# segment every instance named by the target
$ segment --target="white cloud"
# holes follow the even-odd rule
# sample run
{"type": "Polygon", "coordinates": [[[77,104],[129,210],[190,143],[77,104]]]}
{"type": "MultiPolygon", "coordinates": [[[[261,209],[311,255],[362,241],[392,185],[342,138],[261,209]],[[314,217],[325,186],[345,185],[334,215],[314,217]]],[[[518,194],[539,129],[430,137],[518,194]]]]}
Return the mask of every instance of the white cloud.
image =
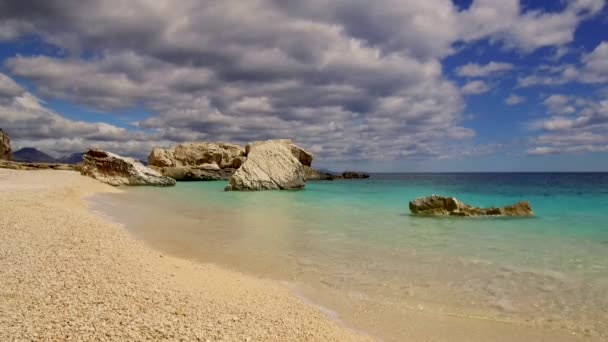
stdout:
{"type": "Polygon", "coordinates": [[[506,104],[510,106],[512,106],[520,104],[525,102],[526,100],[526,98],[525,97],[514,94],[511,94],[505,101],[506,104]]]}
{"type": "Polygon", "coordinates": [[[527,151],[527,154],[532,155],[544,155],[555,154],[559,151],[557,149],[549,147],[543,146],[539,146],[541,147],[535,147],[527,151]]]}
{"type": "Polygon", "coordinates": [[[230,111],[238,112],[255,113],[269,113],[274,110],[271,101],[266,97],[247,97],[247,96],[230,105],[230,111]]]}
{"type": "Polygon", "coordinates": [[[548,75],[527,75],[529,76],[519,77],[517,81],[517,88],[524,88],[536,86],[546,86],[551,87],[563,85],[569,82],[569,80],[560,76],[548,75]]]}
{"type": "MultiPolygon", "coordinates": [[[[16,141],[56,141],[72,147],[95,141],[141,151],[153,140],[169,143],[193,139],[224,140],[239,142],[276,137],[289,137],[317,151],[322,158],[395,158],[407,156],[440,156],[446,154],[446,143],[473,138],[475,131],[463,126],[464,95],[483,94],[491,89],[485,81],[473,80],[460,89],[443,74],[441,61],[454,52],[455,43],[487,40],[506,48],[529,52],[544,46],[560,47],[570,42],[579,23],[599,11],[604,3],[596,0],[580,0],[569,3],[562,12],[548,13],[522,10],[516,0],[475,0],[467,11],[459,11],[450,0],[397,0],[367,1],[360,0],[260,1],[151,1],[137,0],[128,2],[110,0],[78,2],[42,1],[34,3],[14,1],[3,3],[0,15],[0,40],[9,40],[31,33],[66,53],[61,58],[44,56],[16,56],[4,65],[10,73],[30,82],[37,96],[50,99],[62,99],[101,111],[114,112],[126,108],[144,108],[151,115],[137,123],[140,130],[130,131],[111,125],[68,120],[21,93],[10,80],[0,79],[0,97],[5,115],[2,119],[12,126],[16,141]],[[48,129],[38,128],[35,119],[49,121],[48,129]],[[36,103],[40,108],[29,108],[15,98],[36,103]],[[23,111],[25,120],[14,119],[19,111],[23,111]]],[[[467,77],[482,77],[513,68],[511,64],[492,62],[486,65],[467,64],[458,72],[467,77]]]]}
{"type": "Polygon", "coordinates": [[[549,97],[544,101],[551,116],[547,118],[530,123],[530,128],[542,132],[531,140],[536,145],[527,152],[534,155],[597,152],[608,152],[608,137],[605,133],[608,129],[608,100],[577,99],[557,94],[549,97]]]}
{"type": "Polygon", "coordinates": [[[576,28],[580,22],[600,12],[604,5],[604,0],[588,0],[570,1],[564,11],[555,13],[546,13],[539,11],[522,11],[521,6],[518,0],[478,0],[473,2],[469,9],[462,13],[459,22],[461,33],[465,40],[476,40],[486,37],[496,41],[502,41],[508,46],[528,52],[547,46],[561,46],[573,41],[576,28]]]}
{"type": "Polygon", "coordinates": [[[546,98],[543,103],[548,109],[550,113],[555,114],[573,114],[576,110],[571,103],[572,99],[568,96],[560,94],[553,94],[546,98]]]}
{"type": "Polygon", "coordinates": [[[608,41],[600,43],[591,53],[583,56],[582,61],[583,65],[580,77],[581,81],[585,83],[608,83],[608,41]]]}
{"type": "Polygon", "coordinates": [[[495,62],[491,62],[484,65],[473,63],[469,63],[458,68],[456,72],[458,76],[465,77],[484,77],[489,75],[506,71],[513,69],[514,65],[509,63],[495,62]]]}
{"type": "Polygon", "coordinates": [[[602,42],[591,52],[582,56],[578,65],[566,64],[542,68],[542,72],[518,78],[517,87],[544,86],[558,86],[566,84],[570,82],[577,82],[589,84],[593,84],[608,83],[608,42],[602,42]]]}
{"type": "Polygon", "coordinates": [[[461,89],[463,94],[470,95],[476,95],[488,92],[490,88],[486,82],[479,80],[474,80],[466,83],[461,89]]]}
{"type": "Polygon", "coordinates": [[[0,105],[4,99],[5,100],[10,99],[23,93],[25,90],[10,78],[4,74],[0,73],[0,105]]]}

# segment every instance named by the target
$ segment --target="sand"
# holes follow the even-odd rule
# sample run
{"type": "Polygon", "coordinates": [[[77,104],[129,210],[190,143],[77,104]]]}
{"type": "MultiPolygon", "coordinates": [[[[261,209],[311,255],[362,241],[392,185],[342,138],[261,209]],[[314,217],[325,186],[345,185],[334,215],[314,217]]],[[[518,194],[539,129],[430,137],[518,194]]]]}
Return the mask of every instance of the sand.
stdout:
{"type": "Polygon", "coordinates": [[[108,222],[88,209],[84,198],[98,192],[114,192],[119,190],[69,171],[21,171],[0,169],[0,341],[36,340],[45,341],[84,340],[132,341],[143,340],[195,341],[364,341],[370,338],[343,327],[318,309],[303,302],[278,283],[256,278],[210,265],[197,263],[160,254],[133,238],[122,226],[108,222]]]}

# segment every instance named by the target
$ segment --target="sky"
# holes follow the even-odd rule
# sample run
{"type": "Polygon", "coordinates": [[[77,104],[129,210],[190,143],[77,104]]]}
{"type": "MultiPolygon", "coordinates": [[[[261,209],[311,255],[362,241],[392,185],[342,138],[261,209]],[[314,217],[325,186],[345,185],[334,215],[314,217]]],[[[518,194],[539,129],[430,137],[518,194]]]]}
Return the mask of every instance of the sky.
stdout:
{"type": "Polygon", "coordinates": [[[34,147],[57,156],[96,147],[144,159],[154,146],[167,147],[187,141],[222,141],[242,144],[259,139],[289,138],[314,153],[317,169],[353,169],[372,172],[513,171],[608,171],[608,7],[605,0],[472,0],[464,1],[438,0],[229,0],[217,1],[183,0],[84,1],[56,0],[0,0],[0,127],[12,137],[13,148],[34,147]]]}

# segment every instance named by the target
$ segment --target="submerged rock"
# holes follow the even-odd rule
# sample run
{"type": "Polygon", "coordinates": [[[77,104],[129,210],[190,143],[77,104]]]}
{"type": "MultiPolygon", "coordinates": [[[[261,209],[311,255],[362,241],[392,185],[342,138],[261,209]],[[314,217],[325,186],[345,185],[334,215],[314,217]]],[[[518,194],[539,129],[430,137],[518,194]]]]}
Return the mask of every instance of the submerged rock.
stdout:
{"type": "Polygon", "coordinates": [[[11,160],[11,151],[12,153],[10,138],[1,128],[0,131],[0,160],[11,160]]]}
{"type": "Polygon", "coordinates": [[[229,184],[226,188],[227,191],[288,190],[297,190],[305,187],[307,167],[310,167],[313,158],[312,154],[288,140],[270,140],[250,143],[246,147],[246,160],[230,179],[229,184]]]}
{"type": "Polygon", "coordinates": [[[198,142],[200,143],[187,143],[174,146],[168,149],[156,148],[151,152],[148,158],[148,165],[153,167],[164,175],[180,181],[204,180],[228,180],[235,170],[241,166],[246,159],[245,154],[245,149],[239,145],[223,143],[198,142]]]}
{"type": "Polygon", "coordinates": [[[163,176],[156,171],[131,158],[122,157],[112,153],[97,149],[90,149],[83,157],[81,173],[113,186],[126,185],[142,185],[165,186],[172,186],[176,184],[175,180],[171,178],[163,176]]]}
{"type": "Polygon", "coordinates": [[[439,216],[520,216],[525,217],[534,215],[530,205],[527,201],[517,203],[513,205],[499,208],[495,207],[485,208],[474,207],[459,201],[453,197],[445,197],[433,195],[432,196],[419,198],[409,202],[409,208],[412,214],[418,215],[439,216]]]}

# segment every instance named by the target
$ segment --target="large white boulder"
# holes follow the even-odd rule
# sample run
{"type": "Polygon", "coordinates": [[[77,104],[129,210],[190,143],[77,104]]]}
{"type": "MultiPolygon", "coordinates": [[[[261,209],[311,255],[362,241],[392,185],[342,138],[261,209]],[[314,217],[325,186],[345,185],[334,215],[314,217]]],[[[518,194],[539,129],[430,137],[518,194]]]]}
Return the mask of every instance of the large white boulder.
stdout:
{"type": "Polygon", "coordinates": [[[313,157],[311,153],[294,144],[289,140],[270,140],[250,143],[246,147],[247,159],[231,178],[225,190],[232,191],[282,190],[295,190],[304,188],[306,180],[306,174],[307,168],[311,165],[313,157]]]}
{"type": "Polygon", "coordinates": [[[160,173],[145,166],[139,162],[131,158],[122,157],[112,153],[97,149],[90,149],[83,157],[81,173],[113,186],[126,185],[142,185],[165,186],[172,186],[176,184],[175,180],[171,178],[163,176],[160,173]]]}
{"type": "Polygon", "coordinates": [[[162,174],[180,181],[228,180],[235,170],[242,165],[245,160],[245,149],[239,145],[224,143],[197,142],[180,144],[167,149],[157,148],[153,149],[148,158],[148,164],[162,174]]]}
{"type": "Polygon", "coordinates": [[[221,169],[228,168],[237,168],[241,166],[245,159],[245,150],[240,145],[225,143],[198,142],[196,143],[186,143],[177,145],[167,149],[155,148],[148,157],[148,163],[150,166],[163,167],[198,167],[204,164],[217,164],[221,169]]]}

